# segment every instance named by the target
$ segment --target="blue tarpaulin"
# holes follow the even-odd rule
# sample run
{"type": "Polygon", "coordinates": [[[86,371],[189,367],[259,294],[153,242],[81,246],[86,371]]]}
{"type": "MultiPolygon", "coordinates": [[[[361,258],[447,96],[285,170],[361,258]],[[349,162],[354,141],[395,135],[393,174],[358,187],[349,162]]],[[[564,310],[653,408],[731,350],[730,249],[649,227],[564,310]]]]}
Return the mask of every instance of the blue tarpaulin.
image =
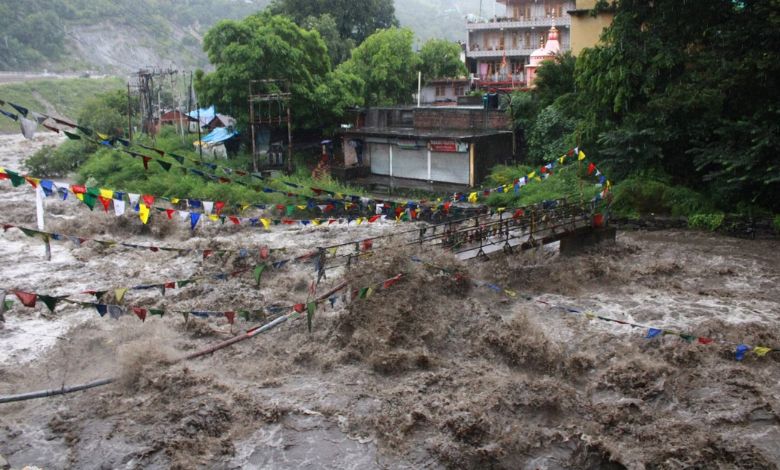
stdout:
{"type": "Polygon", "coordinates": [[[214,144],[226,141],[238,135],[238,132],[234,131],[230,131],[226,128],[215,128],[212,132],[205,136],[201,138],[201,141],[208,144],[214,144]]]}
{"type": "Polygon", "coordinates": [[[201,126],[208,124],[216,115],[216,110],[213,105],[208,108],[203,108],[199,110],[195,110],[189,113],[188,116],[196,120],[200,119],[201,126]]]}

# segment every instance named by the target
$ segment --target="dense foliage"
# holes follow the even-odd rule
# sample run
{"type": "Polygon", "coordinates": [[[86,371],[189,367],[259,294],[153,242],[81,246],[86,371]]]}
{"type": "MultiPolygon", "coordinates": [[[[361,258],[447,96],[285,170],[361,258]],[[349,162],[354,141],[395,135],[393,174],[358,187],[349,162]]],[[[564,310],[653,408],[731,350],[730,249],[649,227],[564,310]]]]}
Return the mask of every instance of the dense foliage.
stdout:
{"type": "Polygon", "coordinates": [[[393,0],[274,0],[269,9],[274,14],[288,16],[301,26],[310,18],[317,18],[327,14],[332,16],[336,22],[338,34],[343,39],[352,39],[355,44],[359,44],[376,31],[398,25],[398,21],[395,17],[395,11],[393,0]]]}
{"type": "Polygon", "coordinates": [[[566,57],[540,67],[537,87],[530,98],[515,97],[511,108],[515,122],[525,129],[528,157],[539,162],[554,156],[546,144],[556,139],[589,149],[589,154],[608,168],[614,179],[648,175],[672,187],[683,186],[707,195],[708,199],[723,210],[780,209],[780,169],[774,151],[780,143],[780,82],[780,0],[705,0],[682,2],[671,0],[622,0],[614,4],[615,16],[611,27],[605,30],[601,45],[584,51],[576,62],[566,57]]]}
{"type": "Polygon", "coordinates": [[[437,78],[441,78],[462,77],[467,75],[467,70],[464,63],[461,60],[461,48],[458,44],[446,40],[436,39],[431,39],[425,43],[419,52],[421,62],[420,67],[425,81],[437,78]]]}
{"type": "Polygon", "coordinates": [[[197,72],[196,89],[201,102],[216,105],[220,111],[238,118],[240,127],[246,128],[249,113],[247,101],[250,80],[269,79],[281,79],[289,81],[291,87],[294,118],[299,126],[316,128],[327,124],[342,112],[341,107],[352,106],[362,103],[358,96],[352,94],[352,90],[361,88],[361,80],[343,73],[333,73],[324,41],[316,31],[308,31],[298,26],[288,18],[263,12],[248,17],[240,21],[226,20],[220,22],[207,33],[204,42],[204,47],[215,70],[211,73],[197,72]],[[342,95],[337,97],[332,96],[337,92],[342,95]]]}
{"type": "Polygon", "coordinates": [[[411,101],[412,93],[416,86],[416,77],[420,57],[412,50],[413,34],[409,29],[390,28],[376,32],[354,50],[350,59],[339,66],[339,70],[359,77],[365,84],[361,93],[366,106],[382,106],[407,103],[411,101]]]}

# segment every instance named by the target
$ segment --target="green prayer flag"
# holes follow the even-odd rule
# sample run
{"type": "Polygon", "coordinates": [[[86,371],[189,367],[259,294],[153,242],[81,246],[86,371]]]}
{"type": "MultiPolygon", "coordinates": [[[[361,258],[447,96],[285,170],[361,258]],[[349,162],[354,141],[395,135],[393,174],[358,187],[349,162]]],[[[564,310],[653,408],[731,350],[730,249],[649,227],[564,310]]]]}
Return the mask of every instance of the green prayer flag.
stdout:
{"type": "Polygon", "coordinates": [[[48,296],[42,295],[38,295],[38,299],[44,303],[53,314],[57,304],[60,300],[59,298],[48,296]]]}
{"type": "Polygon", "coordinates": [[[26,228],[18,227],[25,235],[29,237],[33,237],[33,238],[40,234],[40,232],[26,228]]]}
{"type": "Polygon", "coordinates": [[[74,140],[81,140],[81,136],[80,136],[77,134],[66,131],[63,130],[63,132],[69,139],[74,140]]]}
{"type": "Polygon", "coordinates": [[[295,206],[293,205],[288,205],[286,208],[286,215],[289,216],[293,215],[293,214],[295,210],[295,206]]]}
{"type": "Polygon", "coordinates": [[[696,339],[694,336],[685,334],[680,334],[679,336],[684,340],[690,343],[694,341],[696,339]]]}
{"type": "Polygon", "coordinates": [[[25,183],[25,178],[13,171],[9,170],[5,170],[6,174],[8,175],[11,180],[13,187],[17,187],[25,183]]]}
{"type": "Polygon", "coordinates": [[[264,263],[260,265],[259,265],[254,268],[253,274],[256,281],[257,286],[259,286],[261,276],[263,272],[266,268],[266,264],[264,263]]]}
{"type": "Polygon", "coordinates": [[[163,317],[165,312],[163,311],[165,310],[155,309],[149,309],[149,313],[152,315],[158,315],[161,317],[163,317]]]}
{"type": "Polygon", "coordinates": [[[314,316],[316,309],[316,302],[309,302],[307,305],[307,324],[309,333],[311,333],[312,327],[312,320],[314,316]]]}
{"type": "Polygon", "coordinates": [[[367,287],[360,289],[358,297],[361,299],[362,299],[366,298],[369,288],[367,287]]]}
{"type": "Polygon", "coordinates": [[[172,164],[171,163],[160,160],[156,160],[159,165],[167,172],[169,171],[172,166],[172,164]]]}
{"type": "Polygon", "coordinates": [[[248,322],[250,319],[250,315],[249,311],[244,310],[240,310],[242,311],[239,311],[239,316],[248,322]]]}
{"type": "Polygon", "coordinates": [[[84,204],[88,206],[92,211],[97,201],[97,196],[88,191],[88,192],[84,193],[83,196],[83,200],[84,204]]]}
{"type": "Polygon", "coordinates": [[[13,300],[8,299],[6,300],[3,302],[4,311],[11,309],[14,304],[13,300]]]}
{"type": "Polygon", "coordinates": [[[177,286],[177,288],[181,288],[193,282],[192,280],[181,280],[176,282],[177,286]]]}

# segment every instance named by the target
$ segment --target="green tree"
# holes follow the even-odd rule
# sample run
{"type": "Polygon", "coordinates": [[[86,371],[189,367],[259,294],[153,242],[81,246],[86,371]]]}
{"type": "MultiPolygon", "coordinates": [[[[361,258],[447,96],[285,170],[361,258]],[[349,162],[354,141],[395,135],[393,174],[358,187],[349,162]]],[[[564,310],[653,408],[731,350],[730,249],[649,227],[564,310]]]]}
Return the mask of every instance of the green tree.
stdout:
{"type": "Polygon", "coordinates": [[[775,208],[780,207],[780,173],[775,150],[780,142],[780,109],[777,105],[780,75],[780,0],[705,0],[685,2],[670,0],[622,0],[616,3],[614,20],[603,36],[603,44],[583,52],[576,66],[578,99],[577,107],[583,114],[578,124],[584,144],[612,164],[616,174],[626,174],[648,168],[656,168],[672,176],[673,182],[706,191],[731,208],[740,201],[775,208]]]}
{"type": "Polygon", "coordinates": [[[450,77],[461,77],[467,75],[467,70],[464,63],[460,60],[461,48],[458,44],[446,40],[436,39],[431,39],[424,44],[419,53],[421,63],[419,68],[422,72],[423,78],[426,82],[432,79],[450,77]]]}
{"type": "Polygon", "coordinates": [[[367,106],[379,106],[408,103],[416,86],[416,74],[420,58],[412,51],[413,33],[407,29],[390,28],[373,34],[354,50],[351,58],[340,66],[339,70],[345,73],[357,76],[363,81],[364,85],[361,93],[367,106]]]}
{"type": "Polygon", "coordinates": [[[220,111],[235,116],[243,128],[248,122],[248,108],[247,99],[251,80],[264,79],[285,79],[291,83],[292,105],[296,122],[300,125],[314,125],[318,123],[315,89],[320,85],[330,70],[330,63],[325,44],[318,33],[304,30],[285,17],[271,15],[267,13],[258,13],[240,21],[228,20],[219,22],[204,37],[204,48],[215,70],[209,74],[199,70],[196,74],[196,89],[201,105],[214,104],[220,111]]]}
{"type": "Polygon", "coordinates": [[[274,0],[269,9],[272,13],[284,15],[289,17],[302,26],[308,17],[318,18],[326,14],[335,14],[339,34],[342,39],[350,38],[357,44],[361,43],[369,36],[378,30],[399,25],[395,15],[393,0],[274,0]]]}
{"type": "Polygon", "coordinates": [[[320,35],[326,44],[328,52],[332,65],[335,66],[343,62],[349,58],[352,50],[355,46],[355,42],[351,37],[343,38],[339,35],[337,22],[331,14],[327,13],[317,17],[310,16],[304,21],[302,26],[306,29],[311,30],[316,30],[320,35]]]}

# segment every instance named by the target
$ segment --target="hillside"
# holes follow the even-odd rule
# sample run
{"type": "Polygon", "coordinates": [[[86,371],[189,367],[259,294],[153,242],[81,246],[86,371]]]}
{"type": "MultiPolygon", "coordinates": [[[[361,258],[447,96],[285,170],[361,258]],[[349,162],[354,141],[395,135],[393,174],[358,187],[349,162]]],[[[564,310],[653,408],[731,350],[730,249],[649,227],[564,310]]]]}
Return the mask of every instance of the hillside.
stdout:
{"type": "MultiPolygon", "coordinates": [[[[31,0],[24,2],[0,3],[0,31],[4,32],[0,45],[0,71],[16,70],[31,71],[47,70],[56,72],[89,70],[103,73],[124,74],[149,66],[193,69],[208,66],[208,60],[202,50],[202,38],[211,26],[221,19],[241,18],[266,7],[271,0],[31,0]]],[[[465,15],[478,13],[481,2],[484,16],[492,14],[495,2],[490,0],[396,0],[396,14],[402,26],[411,28],[422,42],[433,37],[454,40],[465,40],[465,15]]]]}

